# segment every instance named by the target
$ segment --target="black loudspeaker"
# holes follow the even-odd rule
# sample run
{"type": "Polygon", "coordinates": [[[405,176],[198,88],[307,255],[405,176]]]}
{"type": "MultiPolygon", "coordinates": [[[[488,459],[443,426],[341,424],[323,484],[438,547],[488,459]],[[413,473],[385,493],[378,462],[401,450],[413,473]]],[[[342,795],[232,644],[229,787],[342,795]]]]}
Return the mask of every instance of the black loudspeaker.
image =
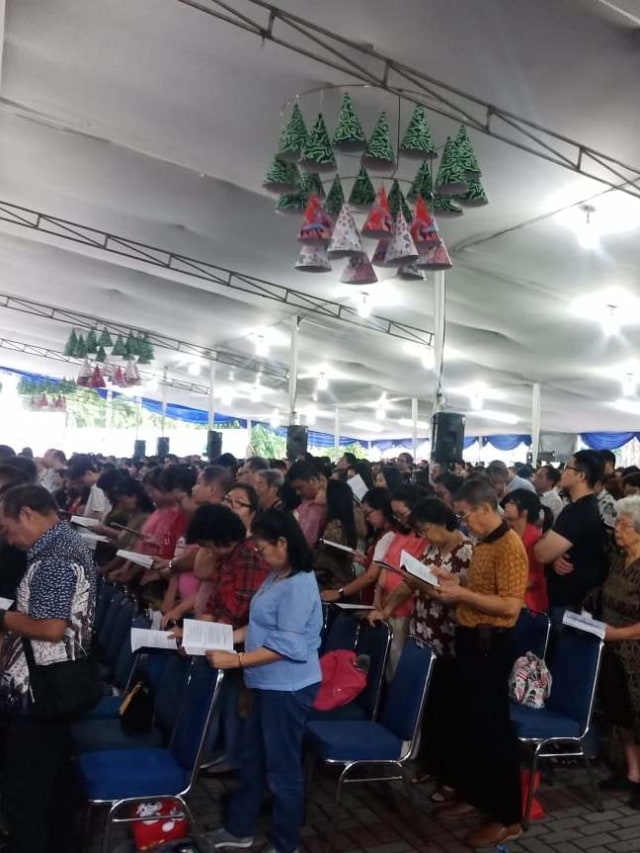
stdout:
{"type": "Polygon", "coordinates": [[[465,416],[457,413],[439,412],[432,417],[431,461],[447,465],[462,459],[465,421],[465,416]]]}
{"type": "Polygon", "coordinates": [[[538,462],[543,463],[552,463],[556,462],[556,455],[555,451],[547,451],[545,452],[543,451],[538,453],[538,462]]]}
{"type": "Polygon", "coordinates": [[[307,452],[308,440],[308,430],[306,426],[296,425],[289,425],[287,428],[287,459],[294,460],[303,455],[307,452]]]}
{"type": "Polygon", "coordinates": [[[222,454],[222,433],[217,431],[209,430],[207,434],[207,456],[210,464],[222,454]]]}
{"type": "Polygon", "coordinates": [[[135,440],[134,444],[133,459],[141,459],[145,458],[146,454],[146,444],[145,440],[135,440]]]}
{"type": "Polygon", "coordinates": [[[157,448],[156,455],[161,459],[167,456],[170,452],[170,441],[169,437],[162,436],[157,439],[157,448]]]}

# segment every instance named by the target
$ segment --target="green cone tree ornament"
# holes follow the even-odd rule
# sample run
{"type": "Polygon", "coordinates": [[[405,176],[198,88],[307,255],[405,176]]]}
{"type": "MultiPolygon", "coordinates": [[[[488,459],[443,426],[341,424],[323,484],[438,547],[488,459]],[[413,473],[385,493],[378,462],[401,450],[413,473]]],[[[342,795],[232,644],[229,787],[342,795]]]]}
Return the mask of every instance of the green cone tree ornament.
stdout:
{"type": "Polygon", "coordinates": [[[482,174],[474,151],[470,141],[466,127],[462,124],[455,139],[455,144],[458,159],[468,179],[477,178],[482,174]]]}
{"type": "Polygon", "coordinates": [[[388,201],[390,212],[395,222],[399,212],[402,211],[405,221],[409,224],[413,218],[412,212],[400,188],[398,180],[394,180],[388,195],[388,201]]]}
{"type": "Polygon", "coordinates": [[[364,167],[361,167],[350,194],[349,199],[350,206],[357,209],[367,209],[375,202],[375,190],[368,173],[364,167]]]}
{"type": "Polygon", "coordinates": [[[395,157],[391,139],[389,126],[386,114],[383,110],[380,115],[369,141],[364,155],[362,159],[362,165],[372,170],[386,170],[395,166],[395,157]]]}
{"type": "Polygon", "coordinates": [[[98,340],[98,345],[104,348],[111,348],[115,345],[107,328],[105,326],[98,340]]]}
{"type": "Polygon", "coordinates": [[[308,134],[302,113],[297,103],[293,107],[291,116],[287,124],[283,129],[278,144],[277,153],[277,157],[283,160],[297,160],[301,155],[308,138],[308,134]]]}
{"type": "Polygon", "coordinates": [[[283,193],[294,192],[297,188],[300,181],[300,174],[296,163],[283,160],[276,155],[261,185],[269,191],[280,194],[283,193]]]}
{"type": "Polygon", "coordinates": [[[143,335],[138,338],[138,364],[143,364],[141,365],[149,364],[154,360],[154,351],[147,335],[143,335]]]}
{"type": "Polygon", "coordinates": [[[400,145],[400,153],[408,157],[416,157],[421,159],[437,157],[437,152],[434,145],[431,131],[427,123],[424,109],[422,105],[417,104],[414,109],[411,119],[400,145]]]}
{"type": "Polygon", "coordinates": [[[457,197],[457,201],[466,206],[473,207],[485,206],[489,203],[488,198],[479,177],[469,179],[467,194],[457,197]]]}
{"type": "Polygon", "coordinates": [[[364,150],[366,146],[366,138],[361,124],[356,114],[351,97],[348,93],[344,93],[341,108],[335,132],[332,141],[333,149],[337,151],[353,152],[357,151],[364,150]]]}
{"type": "Polygon", "coordinates": [[[73,328],[65,345],[64,351],[64,355],[68,357],[75,357],[77,349],[77,337],[75,331],[73,328]]]}
{"type": "Polygon", "coordinates": [[[290,214],[298,215],[304,212],[307,201],[306,195],[299,190],[293,193],[283,194],[279,198],[275,209],[277,213],[290,214]]]}
{"type": "Polygon", "coordinates": [[[300,157],[300,165],[310,171],[332,171],[336,169],[336,162],[323,116],[320,112],[306,142],[300,157]]]}
{"type": "Polygon", "coordinates": [[[458,149],[454,140],[448,136],[443,152],[437,176],[435,182],[435,190],[438,195],[453,196],[457,196],[465,194],[468,188],[466,173],[461,160],[458,155],[458,149]]]}
{"type": "Polygon", "coordinates": [[[97,352],[95,357],[97,362],[104,363],[107,359],[106,351],[103,346],[98,346],[97,352]]]}
{"type": "Polygon", "coordinates": [[[120,335],[118,335],[112,351],[112,356],[122,358],[127,354],[126,346],[123,337],[120,335]]]}
{"type": "Polygon", "coordinates": [[[330,214],[333,219],[337,219],[339,215],[345,200],[344,192],[342,186],[341,180],[339,175],[336,175],[333,181],[325,202],[325,210],[330,214]]]}
{"type": "Polygon", "coordinates": [[[315,172],[302,172],[298,188],[301,193],[305,196],[305,204],[313,193],[321,199],[325,199],[326,193],[319,174],[315,172]]]}
{"type": "Polygon", "coordinates": [[[420,195],[425,200],[431,199],[433,195],[433,185],[431,169],[429,163],[426,159],[420,167],[413,181],[410,189],[407,194],[407,200],[414,203],[420,195]]]}
{"type": "Polygon", "coordinates": [[[75,351],[75,357],[81,359],[86,358],[87,354],[87,349],[86,342],[82,334],[78,334],[77,339],[75,351]]]}
{"type": "Polygon", "coordinates": [[[439,217],[444,217],[448,216],[453,217],[463,215],[464,212],[462,208],[453,201],[450,197],[446,196],[436,195],[432,202],[432,212],[439,217]]]}
{"type": "Polygon", "coordinates": [[[86,350],[87,354],[96,354],[98,347],[98,337],[95,330],[91,329],[87,335],[85,343],[86,343],[86,350]]]}

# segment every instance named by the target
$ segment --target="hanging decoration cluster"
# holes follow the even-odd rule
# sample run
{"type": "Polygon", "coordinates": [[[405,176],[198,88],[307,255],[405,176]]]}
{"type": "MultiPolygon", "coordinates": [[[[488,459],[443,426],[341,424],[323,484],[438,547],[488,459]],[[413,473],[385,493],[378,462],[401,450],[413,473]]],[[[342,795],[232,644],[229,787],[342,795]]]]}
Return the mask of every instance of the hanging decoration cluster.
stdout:
{"type": "Polygon", "coordinates": [[[276,154],[263,182],[265,189],[279,194],[276,212],[303,215],[298,239],[302,246],[295,268],[304,272],[330,272],[332,260],[346,258],[347,264],[340,279],[343,283],[365,285],[378,281],[374,267],[394,267],[402,279],[423,279],[423,271],[449,269],[452,265],[435,218],[461,216],[465,208],[486,205],[488,200],[481,182],[481,171],[465,126],[461,125],[456,136],[447,138],[437,170],[431,168],[438,155],[423,107],[416,105],[396,153],[385,111],[380,114],[371,136],[367,139],[349,94],[345,92],[335,132],[331,137],[321,113],[309,131],[297,102],[280,136],[276,154]],[[393,179],[388,192],[383,183],[376,191],[369,172],[396,170],[399,158],[421,161],[405,197],[398,178],[393,179]],[[338,173],[326,193],[321,175],[337,171],[336,152],[361,155],[359,170],[347,199],[338,173]],[[363,237],[379,241],[370,257],[363,244],[363,237]],[[363,227],[359,230],[354,216],[355,212],[367,215],[363,227]]]}
{"type": "Polygon", "coordinates": [[[118,387],[129,387],[141,384],[138,365],[149,365],[156,355],[147,335],[130,333],[126,337],[120,334],[113,336],[106,327],[100,332],[96,327],[85,334],[72,329],[63,351],[66,356],[84,360],[75,383],[79,386],[91,388],[106,388],[108,383],[118,387]]]}

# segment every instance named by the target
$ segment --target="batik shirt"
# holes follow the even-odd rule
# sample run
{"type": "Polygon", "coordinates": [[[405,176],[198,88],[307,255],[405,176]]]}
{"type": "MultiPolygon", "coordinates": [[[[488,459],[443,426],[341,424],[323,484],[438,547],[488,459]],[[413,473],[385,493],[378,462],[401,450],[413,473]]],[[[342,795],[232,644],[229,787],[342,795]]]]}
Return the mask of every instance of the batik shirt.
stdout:
{"type": "MultiPolygon", "coordinates": [[[[40,537],[27,553],[27,571],[17,590],[16,610],[37,619],[62,619],[68,624],[63,641],[55,642],[31,640],[36,665],[46,665],[76,659],[88,652],[91,643],[95,606],[95,570],[91,553],[79,535],[66,522],[58,522],[40,537]]],[[[2,691],[27,697],[29,687],[29,672],[21,638],[8,632],[5,637],[0,660],[2,691]]]]}

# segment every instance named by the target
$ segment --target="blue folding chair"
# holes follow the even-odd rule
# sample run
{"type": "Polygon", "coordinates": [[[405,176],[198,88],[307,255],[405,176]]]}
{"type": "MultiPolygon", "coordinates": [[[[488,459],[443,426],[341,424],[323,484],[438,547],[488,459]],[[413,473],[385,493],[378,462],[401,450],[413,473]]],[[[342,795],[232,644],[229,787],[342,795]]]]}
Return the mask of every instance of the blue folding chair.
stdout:
{"type": "Polygon", "coordinates": [[[516,659],[531,652],[543,660],[546,658],[551,628],[551,621],[547,613],[538,612],[523,608],[514,628],[514,647],[516,659]]]}
{"type": "Polygon", "coordinates": [[[214,707],[218,701],[224,672],[212,669],[204,658],[192,659],[178,719],[169,746],[121,750],[96,751],[80,755],[77,762],[80,780],[89,809],[102,806],[109,806],[103,834],[102,853],[108,853],[110,832],[112,823],[134,823],[146,818],[131,815],[120,817],[119,813],[149,799],[178,801],[179,808],[165,819],[186,817],[195,832],[199,829],[185,798],[195,783],[214,707]]]}
{"type": "Polygon", "coordinates": [[[336,807],[333,814],[326,850],[331,850],[342,791],[345,784],[387,781],[402,781],[411,800],[413,791],[404,766],[418,754],[421,725],[435,654],[430,647],[420,647],[410,638],[403,649],[394,679],[389,689],[380,721],[336,721],[314,720],[307,723],[306,742],[312,759],[319,760],[329,765],[339,765],[343,767],[336,790],[336,807]],[[350,778],[352,771],[372,766],[380,767],[380,775],[350,778]]]}
{"type": "Polygon", "coordinates": [[[363,692],[352,701],[345,705],[328,711],[323,711],[311,709],[308,720],[376,720],[378,712],[384,680],[385,671],[392,638],[392,629],[387,623],[379,622],[372,626],[367,622],[361,622],[355,651],[357,655],[366,655],[369,659],[369,667],[367,675],[367,684],[363,692]]]}
{"type": "Polygon", "coordinates": [[[130,646],[130,635],[132,624],[136,609],[134,601],[126,594],[119,604],[110,627],[110,631],[103,650],[103,660],[106,672],[110,681],[113,677],[115,668],[122,646],[130,646]]]}
{"type": "MultiPolygon", "coordinates": [[[[551,693],[543,709],[535,709],[514,703],[511,704],[511,719],[520,743],[533,751],[531,769],[531,781],[535,778],[540,759],[557,757],[559,753],[552,748],[557,745],[563,748],[562,756],[580,758],[583,762],[598,810],[603,810],[600,794],[592,773],[589,760],[584,748],[589,731],[604,642],[592,634],[563,628],[558,637],[549,666],[552,677],[551,693]]],[[[528,828],[535,784],[530,784],[522,827],[528,828]]]]}
{"type": "Polygon", "coordinates": [[[339,612],[330,619],[329,626],[322,649],[322,653],[340,649],[355,649],[357,644],[358,636],[361,623],[350,611],[345,611],[335,608],[339,612]]]}

